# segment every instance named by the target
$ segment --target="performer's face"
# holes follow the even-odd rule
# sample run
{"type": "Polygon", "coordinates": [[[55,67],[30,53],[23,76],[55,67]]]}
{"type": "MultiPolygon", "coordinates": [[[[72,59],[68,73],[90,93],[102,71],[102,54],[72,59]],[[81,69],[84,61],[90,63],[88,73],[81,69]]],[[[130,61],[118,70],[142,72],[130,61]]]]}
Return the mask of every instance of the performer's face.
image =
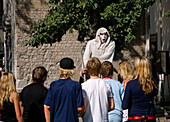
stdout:
{"type": "Polygon", "coordinates": [[[105,43],[108,37],[107,33],[100,33],[100,39],[102,43],[105,43]]]}

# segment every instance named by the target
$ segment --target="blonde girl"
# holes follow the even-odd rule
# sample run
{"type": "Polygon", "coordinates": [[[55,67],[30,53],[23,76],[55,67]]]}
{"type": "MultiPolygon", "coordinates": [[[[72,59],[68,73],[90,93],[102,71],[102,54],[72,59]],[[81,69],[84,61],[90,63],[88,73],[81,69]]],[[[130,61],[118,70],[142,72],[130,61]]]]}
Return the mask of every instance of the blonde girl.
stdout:
{"type": "Polygon", "coordinates": [[[128,81],[132,80],[133,76],[132,75],[131,65],[128,61],[124,61],[120,63],[119,66],[119,73],[123,80],[122,85],[123,83],[124,90],[128,81]]]}
{"type": "Polygon", "coordinates": [[[19,104],[19,97],[17,91],[16,93],[15,79],[14,75],[12,73],[6,72],[8,73],[3,73],[0,79],[0,115],[1,113],[0,121],[4,121],[19,122],[23,122],[23,118],[21,112],[19,104]]]}
{"type": "MultiPolygon", "coordinates": [[[[123,80],[122,84],[124,88],[125,91],[125,89],[127,84],[131,79],[132,81],[133,76],[132,75],[131,65],[128,61],[124,61],[120,63],[119,66],[119,73],[121,77],[123,80]]],[[[122,121],[125,122],[128,120],[128,109],[124,110],[123,111],[123,117],[122,121]]]]}
{"type": "Polygon", "coordinates": [[[139,84],[142,86],[142,90],[146,93],[144,94],[149,94],[149,93],[153,92],[154,88],[158,88],[157,87],[154,81],[152,76],[151,67],[148,59],[146,58],[138,58],[135,63],[134,70],[134,74],[133,79],[138,79],[139,84]]]}
{"type": "Polygon", "coordinates": [[[157,88],[152,77],[152,75],[150,63],[148,59],[146,58],[138,58],[135,62],[134,69],[134,73],[133,80],[129,81],[127,84],[124,97],[122,104],[122,107],[124,110],[127,109],[129,110],[128,114],[128,122],[141,122],[146,120],[149,122],[156,122],[155,116],[156,114],[155,108],[153,102],[154,96],[155,96],[157,92],[157,88]]]}

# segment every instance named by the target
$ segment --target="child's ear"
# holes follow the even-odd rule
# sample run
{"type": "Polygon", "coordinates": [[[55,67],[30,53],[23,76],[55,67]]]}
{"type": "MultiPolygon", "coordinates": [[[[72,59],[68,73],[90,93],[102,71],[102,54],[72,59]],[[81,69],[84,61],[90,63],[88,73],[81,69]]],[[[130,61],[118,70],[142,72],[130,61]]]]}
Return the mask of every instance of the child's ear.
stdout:
{"type": "Polygon", "coordinates": [[[45,81],[47,77],[46,75],[44,78],[43,76],[43,81],[45,81]]]}

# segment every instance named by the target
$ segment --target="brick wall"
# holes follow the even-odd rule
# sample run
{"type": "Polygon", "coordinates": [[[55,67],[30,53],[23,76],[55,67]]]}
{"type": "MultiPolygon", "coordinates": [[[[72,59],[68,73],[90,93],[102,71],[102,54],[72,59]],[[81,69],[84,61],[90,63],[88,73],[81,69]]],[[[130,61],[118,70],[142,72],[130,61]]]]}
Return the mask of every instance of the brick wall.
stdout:
{"type": "MultiPolygon", "coordinates": [[[[17,81],[17,86],[18,90],[20,90],[29,83],[31,82],[31,74],[33,69],[37,66],[44,66],[48,71],[48,77],[45,83],[47,87],[49,86],[51,82],[59,78],[59,74],[58,72],[60,59],[64,57],[70,57],[75,61],[76,69],[76,73],[74,77],[72,78],[75,80],[79,80],[79,74],[82,61],[81,53],[81,49],[86,45],[86,42],[82,42],[78,41],[78,33],[79,32],[75,31],[71,34],[70,33],[66,33],[62,38],[62,42],[57,42],[51,45],[47,44],[40,46],[37,48],[29,46],[24,46],[24,40],[32,38],[30,37],[28,30],[30,29],[30,25],[35,21],[44,17],[48,11],[49,7],[46,2],[48,1],[38,0],[32,0],[28,1],[24,0],[17,0],[16,2],[15,13],[15,27],[13,31],[15,31],[14,36],[15,36],[14,41],[14,53],[15,51],[14,58],[15,62],[14,65],[15,73],[17,81]]],[[[129,59],[129,61],[133,64],[135,57],[139,55],[144,55],[144,47],[145,45],[140,36],[137,40],[141,40],[139,41],[135,41],[130,44],[126,44],[129,49],[123,50],[119,53],[116,52],[116,54],[113,63],[117,70],[118,64],[122,59],[129,59]]],[[[116,78],[116,74],[115,77],[113,78],[116,78]]]]}

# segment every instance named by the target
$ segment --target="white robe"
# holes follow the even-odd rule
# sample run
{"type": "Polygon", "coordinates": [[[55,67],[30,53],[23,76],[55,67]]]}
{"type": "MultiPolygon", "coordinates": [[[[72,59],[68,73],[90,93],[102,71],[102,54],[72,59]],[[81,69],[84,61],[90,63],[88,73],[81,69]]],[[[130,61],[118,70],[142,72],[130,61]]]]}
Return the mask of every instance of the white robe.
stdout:
{"type": "Polygon", "coordinates": [[[92,40],[88,41],[88,43],[87,43],[83,58],[84,62],[84,66],[86,67],[86,65],[89,59],[93,57],[94,57],[98,58],[101,62],[101,63],[105,61],[108,61],[112,63],[114,57],[115,49],[115,42],[110,40],[110,35],[107,29],[102,27],[103,28],[98,29],[97,33],[96,34],[96,38],[92,40]],[[105,43],[101,43],[100,36],[99,38],[100,34],[100,33],[104,33],[107,32],[108,36],[107,41],[105,43]]]}

